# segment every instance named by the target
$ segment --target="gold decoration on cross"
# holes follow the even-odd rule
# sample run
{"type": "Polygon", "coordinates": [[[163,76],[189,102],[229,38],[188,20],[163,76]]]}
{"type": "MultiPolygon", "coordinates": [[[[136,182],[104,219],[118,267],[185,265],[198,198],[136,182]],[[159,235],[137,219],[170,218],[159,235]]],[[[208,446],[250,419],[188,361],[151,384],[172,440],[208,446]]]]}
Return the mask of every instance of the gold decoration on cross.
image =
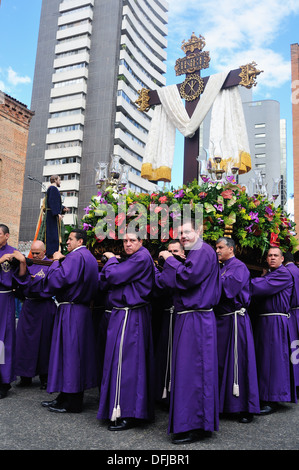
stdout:
{"type": "Polygon", "coordinates": [[[202,79],[199,75],[193,74],[189,76],[188,76],[181,85],[180,87],[180,91],[181,97],[187,101],[192,101],[195,99],[199,97],[199,96],[203,91],[204,87],[204,83],[202,79]]]}
{"type": "Polygon", "coordinates": [[[249,89],[253,87],[251,86],[256,86],[256,76],[263,72],[263,70],[258,70],[256,67],[257,63],[253,61],[253,62],[250,63],[242,66],[240,66],[241,72],[239,75],[241,79],[241,81],[239,84],[249,89]]]}
{"type": "Polygon", "coordinates": [[[195,52],[193,51],[197,49],[200,51],[204,48],[206,43],[204,37],[200,35],[197,37],[194,32],[193,32],[190,39],[187,41],[182,41],[182,45],[181,48],[185,53],[190,52],[195,52]]]}
{"type": "Polygon", "coordinates": [[[144,88],[140,89],[142,90],[138,90],[139,97],[138,98],[135,102],[137,104],[139,111],[143,112],[147,112],[150,108],[149,103],[150,96],[149,95],[149,91],[151,90],[144,88]]]}

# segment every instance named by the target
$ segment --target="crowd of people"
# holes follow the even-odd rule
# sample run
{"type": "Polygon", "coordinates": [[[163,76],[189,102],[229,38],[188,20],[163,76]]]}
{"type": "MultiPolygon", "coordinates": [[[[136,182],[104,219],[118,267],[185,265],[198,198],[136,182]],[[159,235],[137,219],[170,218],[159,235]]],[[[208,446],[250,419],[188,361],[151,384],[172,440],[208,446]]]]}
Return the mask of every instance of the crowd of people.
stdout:
{"type": "MultiPolygon", "coordinates": [[[[221,415],[232,414],[242,423],[250,423],[255,415],[274,413],[280,402],[297,402],[296,389],[299,385],[299,297],[299,270],[291,253],[283,254],[279,247],[270,247],[267,256],[268,269],[253,277],[244,263],[235,256],[235,244],[232,238],[219,238],[214,248],[202,240],[200,230],[192,221],[181,224],[178,240],[170,241],[168,249],[160,252],[158,261],[154,260],[135,232],[126,234],[123,241],[124,257],[108,252],[104,253],[106,261],[100,270],[98,262],[86,247],[86,231],[78,229],[71,230],[67,243],[67,256],[55,251],[50,263],[30,265],[23,254],[8,244],[9,228],[0,223],[0,360],[0,398],[5,398],[13,382],[20,378],[16,386],[30,386],[33,377],[39,376],[42,387],[56,398],[43,401],[42,406],[55,413],[80,413],[84,406],[84,391],[95,387],[99,388],[99,405],[97,419],[108,422],[108,430],[115,431],[130,429],[145,421],[153,421],[157,404],[161,404],[169,414],[168,432],[174,444],[183,444],[202,439],[219,429],[221,415]],[[16,295],[22,298],[22,308],[16,328],[14,299],[16,295]]],[[[34,241],[31,248],[32,257],[38,260],[47,260],[44,242],[34,241]]]]}

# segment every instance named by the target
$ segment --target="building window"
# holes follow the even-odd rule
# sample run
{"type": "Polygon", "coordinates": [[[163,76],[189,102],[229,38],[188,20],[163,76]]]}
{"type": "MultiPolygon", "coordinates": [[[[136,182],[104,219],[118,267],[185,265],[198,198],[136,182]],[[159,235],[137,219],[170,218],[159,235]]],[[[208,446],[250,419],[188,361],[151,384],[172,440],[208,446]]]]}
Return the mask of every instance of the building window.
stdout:
{"type": "Polygon", "coordinates": [[[258,158],[265,158],[266,156],[266,154],[264,153],[258,153],[260,154],[255,154],[255,157],[258,158]]]}
{"type": "Polygon", "coordinates": [[[83,130],[83,126],[80,124],[75,124],[73,125],[65,126],[54,128],[49,129],[49,134],[53,134],[62,132],[66,132],[78,130],[83,130]]]}
{"type": "Polygon", "coordinates": [[[47,146],[47,150],[51,150],[71,147],[82,147],[82,143],[83,142],[76,140],[73,141],[61,142],[49,144],[47,146]]]}
{"type": "Polygon", "coordinates": [[[255,128],[265,128],[265,123],[261,123],[259,124],[255,124],[255,128]]]}
{"type": "Polygon", "coordinates": [[[267,167],[266,166],[266,164],[264,163],[260,163],[262,164],[256,164],[255,167],[259,169],[267,167]]]}
{"type": "Polygon", "coordinates": [[[255,146],[255,148],[264,148],[266,146],[265,143],[256,143],[255,146]]]}
{"type": "Polygon", "coordinates": [[[260,134],[255,134],[255,137],[258,138],[262,138],[266,137],[266,134],[264,133],[258,133],[260,134]]]}

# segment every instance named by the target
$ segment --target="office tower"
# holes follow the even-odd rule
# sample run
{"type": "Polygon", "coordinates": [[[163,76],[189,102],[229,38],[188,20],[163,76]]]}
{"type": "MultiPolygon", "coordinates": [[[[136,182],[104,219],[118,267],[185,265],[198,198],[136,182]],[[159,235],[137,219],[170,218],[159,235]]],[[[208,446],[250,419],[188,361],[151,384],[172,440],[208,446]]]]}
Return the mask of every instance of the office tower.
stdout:
{"type": "Polygon", "coordinates": [[[243,107],[248,134],[252,166],[252,170],[246,174],[239,176],[239,182],[247,186],[251,194],[255,192],[254,184],[254,180],[260,172],[268,195],[271,200],[275,180],[281,180],[279,183],[279,194],[275,204],[286,204],[286,195],[284,190],[286,174],[286,162],[282,160],[282,143],[281,134],[284,130],[280,118],[280,103],[274,100],[262,100],[260,101],[252,101],[243,103],[243,107]]]}
{"type": "MultiPolygon", "coordinates": [[[[165,85],[168,3],[164,0],[48,0],[43,0],[41,14],[31,108],[36,112],[30,128],[26,168],[26,174],[34,177],[47,186],[51,174],[59,174],[62,180],[61,191],[65,205],[71,209],[63,221],[67,224],[73,224],[85,214],[83,210],[97,191],[95,183],[96,169],[100,161],[109,161],[113,153],[119,155],[130,165],[129,186],[133,191],[152,191],[156,186],[140,177],[140,172],[152,111],[145,114],[138,111],[135,101],[141,88],[153,89],[165,85]]],[[[25,177],[20,237],[23,241],[33,238],[42,196],[40,185],[25,177]]]]}

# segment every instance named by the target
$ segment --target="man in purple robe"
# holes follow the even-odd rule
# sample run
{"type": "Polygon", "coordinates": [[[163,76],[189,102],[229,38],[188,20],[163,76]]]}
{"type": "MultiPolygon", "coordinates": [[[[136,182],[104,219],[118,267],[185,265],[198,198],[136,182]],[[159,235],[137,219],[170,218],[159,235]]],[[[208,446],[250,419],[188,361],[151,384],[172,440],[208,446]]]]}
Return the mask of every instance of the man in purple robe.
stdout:
{"type": "Polygon", "coordinates": [[[48,393],[59,392],[58,396],[53,400],[42,402],[42,406],[47,407],[50,411],[62,413],[71,412],[82,412],[84,390],[92,388],[97,386],[97,378],[94,329],[92,320],[91,303],[96,295],[98,284],[98,264],[95,258],[86,247],[86,231],[74,228],[70,233],[67,242],[67,248],[69,252],[65,257],[59,252],[54,253],[53,262],[44,278],[34,278],[30,287],[31,292],[42,292],[46,295],[55,295],[58,307],[54,322],[50,355],[47,389],[48,393]]]}
{"type": "Polygon", "coordinates": [[[254,333],[255,337],[259,392],[261,405],[260,414],[268,414],[276,411],[278,406],[277,402],[297,402],[294,378],[294,369],[290,357],[292,330],[290,314],[291,309],[290,305],[293,287],[293,278],[289,271],[283,264],[284,257],[279,247],[271,247],[267,253],[268,272],[260,277],[251,280],[253,305],[251,309],[258,318],[254,333]]]}
{"type": "Polygon", "coordinates": [[[172,442],[176,444],[189,443],[211,434],[212,431],[218,430],[219,422],[219,402],[216,322],[213,308],[219,301],[221,293],[221,282],[219,265],[216,254],[212,247],[202,241],[200,237],[200,230],[194,224],[194,220],[182,224],[180,228],[180,241],[188,253],[184,265],[169,252],[163,250],[160,254],[165,260],[162,272],[156,280],[157,285],[162,288],[169,287],[173,289],[173,300],[176,314],[173,343],[172,376],[168,433],[174,433],[172,442]]]}
{"type": "Polygon", "coordinates": [[[250,301],[250,274],[245,264],[235,257],[235,242],[230,238],[222,237],[216,241],[216,252],[219,260],[222,264],[221,269],[222,293],[219,304],[214,309],[216,316],[219,383],[219,392],[220,398],[219,409],[220,413],[238,413],[240,423],[251,423],[254,414],[259,413],[260,409],[254,340],[251,322],[247,311],[250,301]]]}
{"type": "MultiPolygon", "coordinates": [[[[15,380],[15,297],[13,291],[14,271],[11,262],[13,257],[18,257],[19,255],[25,259],[18,251],[7,243],[9,238],[9,229],[5,224],[0,224],[0,399],[5,398],[8,391],[11,387],[10,383],[15,380]]],[[[26,272],[26,264],[21,265],[17,268],[18,274],[22,277],[26,272]]]]}
{"type": "MultiPolygon", "coordinates": [[[[32,385],[32,378],[39,374],[41,385],[41,389],[46,389],[48,372],[49,358],[54,319],[57,308],[52,295],[41,292],[32,296],[27,286],[19,289],[23,298],[23,303],[17,326],[16,337],[16,364],[15,373],[22,379],[16,385],[20,387],[32,385]]],[[[31,249],[31,253],[34,260],[49,260],[45,255],[45,244],[41,241],[37,240],[32,243],[31,249]]],[[[30,274],[40,278],[44,278],[48,269],[47,265],[33,264],[27,267],[30,274]]]]}
{"type": "Polygon", "coordinates": [[[294,261],[294,257],[292,253],[288,252],[284,254],[284,266],[288,269],[291,274],[293,278],[294,285],[292,294],[291,305],[291,318],[293,326],[293,336],[291,345],[292,351],[291,359],[294,366],[295,385],[299,388],[299,359],[298,355],[299,337],[299,270],[294,261]]]}
{"type": "Polygon", "coordinates": [[[110,419],[109,430],[114,431],[126,430],[138,424],[143,420],[152,420],[154,416],[153,383],[153,352],[150,297],[154,279],[154,266],[152,258],[148,250],[142,246],[142,240],[138,238],[136,233],[127,233],[123,241],[127,260],[120,262],[114,254],[108,251],[104,254],[108,259],[100,274],[99,283],[99,288],[106,293],[106,305],[111,311],[106,334],[106,344],[100,394],[99,408],[97,416],[98,419],[110,419]]]}
{"type": "MultiPolygon", "coordinates": [[[[156,322],[159,326],[156,330],[157,339],[155,351],[155,399],[164,409],[169,409],[170,398],[171,378],[172,346],[175,315],[171,289],[167,288],[159,289],[155,284],[154,292],[155,302],[154,306],[155,312],[161,318],[156,322]]],[[[167,248],[169,252],[176,256],[181,262],[185,262],[185,254],[184,249],[179,240],[173,239],[169,243],[167,248]]],[[[158,277],[162,267],[155,267],[155,272],[158,277]]]]}

